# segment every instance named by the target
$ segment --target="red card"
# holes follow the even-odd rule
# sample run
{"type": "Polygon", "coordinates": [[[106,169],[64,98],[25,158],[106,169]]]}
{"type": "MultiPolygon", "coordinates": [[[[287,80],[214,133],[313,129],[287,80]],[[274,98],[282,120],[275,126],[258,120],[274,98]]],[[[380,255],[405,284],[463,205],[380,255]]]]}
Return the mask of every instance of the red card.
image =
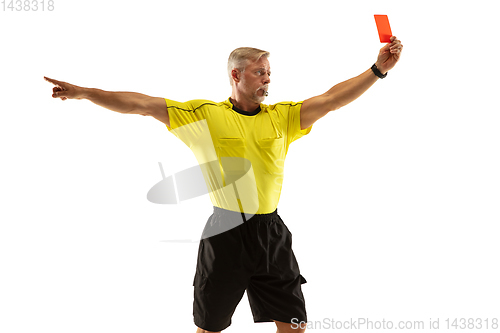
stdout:
{"type": "Polygon", "coordinates": [[[391,43],[390,38],[392,34],[389,22],[387,15],[374,15],[381,43],[391,43]]]}

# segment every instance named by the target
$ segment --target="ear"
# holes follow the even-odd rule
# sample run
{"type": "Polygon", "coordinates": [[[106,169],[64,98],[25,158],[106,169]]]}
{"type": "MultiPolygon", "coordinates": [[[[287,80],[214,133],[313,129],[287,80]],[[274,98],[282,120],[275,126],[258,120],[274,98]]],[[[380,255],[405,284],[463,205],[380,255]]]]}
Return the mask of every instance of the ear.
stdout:
{"type": "Polygon", "coordinates": [[[234,81],[236,82],[240,82],[241,80],[241,73],[238,69],[234,68],[231,73],[231,75],[234,81]]]}

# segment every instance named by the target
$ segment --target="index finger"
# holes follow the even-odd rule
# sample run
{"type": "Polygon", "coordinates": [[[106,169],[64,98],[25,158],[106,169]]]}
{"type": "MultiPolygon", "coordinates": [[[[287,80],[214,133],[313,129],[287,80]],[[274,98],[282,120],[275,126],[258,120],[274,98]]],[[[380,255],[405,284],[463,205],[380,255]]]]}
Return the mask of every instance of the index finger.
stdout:
{"type": "Polygon", "coordinates": [[[63,84],[65,83],[57,80],[51,79],[47,77],[44,76],[45,80],[49,82],[62,87],[62,83],[63,84]]]}

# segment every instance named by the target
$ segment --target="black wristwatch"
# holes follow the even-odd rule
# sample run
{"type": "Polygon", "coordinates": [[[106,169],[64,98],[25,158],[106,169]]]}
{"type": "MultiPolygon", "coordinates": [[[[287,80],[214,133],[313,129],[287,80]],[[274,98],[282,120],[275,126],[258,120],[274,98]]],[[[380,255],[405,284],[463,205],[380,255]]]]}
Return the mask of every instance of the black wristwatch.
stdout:
{"type": "Polygon", "coordinates": [[[386,74],[382,74],[376,66],[376,64],[373,64],[373,66],[371,68],[375,75],[382,79],[386,77],[387,76],[387,72],[386,74]]]}

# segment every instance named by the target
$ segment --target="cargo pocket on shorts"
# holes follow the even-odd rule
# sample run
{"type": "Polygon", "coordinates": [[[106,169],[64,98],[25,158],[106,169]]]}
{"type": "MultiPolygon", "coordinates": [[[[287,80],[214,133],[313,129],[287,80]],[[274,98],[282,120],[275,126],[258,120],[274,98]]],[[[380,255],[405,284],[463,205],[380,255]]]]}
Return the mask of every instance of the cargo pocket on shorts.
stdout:
{"type": "Polygon", "coordinates": [[[196,288],[200,288],[200,290],[203,290],[205,288],[207,280],[207,277],[205,276],[199,275],[201,274],[196,273],[193,282],[193,286],[196,288]]]}

